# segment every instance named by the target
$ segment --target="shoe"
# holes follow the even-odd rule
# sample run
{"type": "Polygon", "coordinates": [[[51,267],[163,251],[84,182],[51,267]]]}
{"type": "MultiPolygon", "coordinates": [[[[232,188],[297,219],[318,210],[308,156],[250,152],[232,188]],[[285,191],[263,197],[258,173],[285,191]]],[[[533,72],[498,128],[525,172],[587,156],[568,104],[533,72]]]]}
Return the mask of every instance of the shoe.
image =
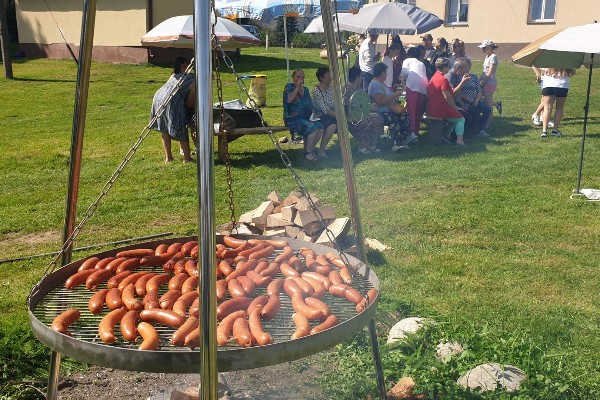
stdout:
{"type": "Polygon", "coordinates": [[[180,149],[179,152],[179,154],[183,156],[184,154],[183,149],[180,149]]]}
{"type": "Polygon", "coordinates": [[[501,101],[497,101],[496,107],[498,111],[499,115],[502,115],[502,103],[501,101]]]}
{"type": "Polygon", "coordinates": [[[302,138],[296,139],[291,140],[290,144],[295,145],[300,145],[304,143],[302,138]]]}
{"type": "Polygon", "coordinates": [[[289,140],[290,139],[286,136],[282,137],[281,137],[278,142],[284,144],[282,143],[287,143],[289,140]]]}
{"type": "Polygon", "coordinates": [[[546,131],[542,131],[541,135],[539,136],[542,138],[547,138],[548,136],[547,132],[546,131]]]}
{"type": "Polygon", "coordinates": [[[382,152],[381,149],[377,148],[378,147],[374,147],[370,149],[370,152],[373,153],[378,154],[382,152]]]}
{"type": "Polygon", "coordinates": [[[491,136],[484,130],[480,130],[480,132],[476,135],[479,137],[485,138],[491,136]]]}
{"type": "Polygon", "coordinates": [[[318,157],[323,158],[328,158],[328,156],[326,152],[324,151],[320,152],[317,153],[318,157]]]}
{"type": "Polygon", "coordinates": [[[562,135],[560,131],[556,130],[552,130],[551,135],[555,137],[561,137],[562,135]]]}
{"type": "Polygon", "coordinates": [[[359,148],[358,151],[360,154],[367,155],[372,153],[367,149],[365,148],[359,148]]]}
{"type": "Polygon", "coordinates": [[[314,162],[318,161],[319,159],[314,152],[309,152],[311,153],[305,153],[305,159],[309,161],[314,162]]]}
{"type": "Polygon", "coordinates": [[[452,143],[448,137],[444,136],[441,137],[442,142],[446,144],[451,145],[452,143]]]}
{"type": "Polygon", "coordinates": [[[414,142],[414,143],[418,143],[418,137],[416,134],[412,133],[410,133],[410,134],[405,140],[403,144],[406,145],[407,145],[414,142]]]}
{"type": "Polygon", "coordinates": [[[466,147],[466,144],[464,143],[457,143],[459,142],[455,143],[455,146],[458,147],[466,147]]]}
{"type": "Polygon", "coordinates": [[[554,126],[554,125],[553,121],[549,121],[548,123],[548,127],[553,128],[554,126]]]}
{"type": "Polygon", "coordinates": [[[540,119],[538,115],[533,114],[532,117],[532,123],[536,126],[540,126],[541,124],[541,123],[540,119]]]}
{"type": "Polygon", "coordinates": [[[401,152],[401,151],[409,149],[409,147],[404,145],[396,145],[391,148],[391,150],[394,152],[401,152]]]}

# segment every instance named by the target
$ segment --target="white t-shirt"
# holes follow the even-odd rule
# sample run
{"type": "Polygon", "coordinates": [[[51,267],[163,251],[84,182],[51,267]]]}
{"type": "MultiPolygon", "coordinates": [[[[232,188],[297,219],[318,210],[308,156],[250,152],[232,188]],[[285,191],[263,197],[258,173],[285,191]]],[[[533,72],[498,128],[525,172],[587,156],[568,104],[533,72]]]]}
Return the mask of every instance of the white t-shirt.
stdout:
{"type": "Polygon", "coordinates": [[[384,84],[390,88],[392,88],[393,78],[393,61],[390,56],[385,56],[382,61],[387,67],[388,67],[386,72],[387,74],[384,84]]]}
{"type": "Polygon", "coordinates": [[[376,52],[375,54],[376,45],[371,42],[369,38],[366,38],[361,44],[359,51],[359,66],[361,71],[365,72],[372,73],[372,69],[375,64],[375,60],[376,52]]]}
{"type": "MultiPolygon", "coordinates": [[[[492,54],[488,56],[486,56],[486,57],[483,64],[483,73],[486,77],[493,64],[498,65],[498,58],[496,54],[492,54]]],[[[496,69],[487,82],[492,83],[496,83],[496,74],[497,68],[496,69]]]]}
{"type": "Polygon", "coordinates": [[[543,74],[542,77],[542,88],[564,88],[568,89],[570,84],[570,76],[556,76],[543,74]]]}
{"type": "Polygon", "coordinates": [[[416,58],[408,58],[403,61],[401,75],[406,77],[406,87],[411,90],[424,94],[428,93],[427,92],[428,79],[427,78],[425,65],[420,61],[416,58]]]}

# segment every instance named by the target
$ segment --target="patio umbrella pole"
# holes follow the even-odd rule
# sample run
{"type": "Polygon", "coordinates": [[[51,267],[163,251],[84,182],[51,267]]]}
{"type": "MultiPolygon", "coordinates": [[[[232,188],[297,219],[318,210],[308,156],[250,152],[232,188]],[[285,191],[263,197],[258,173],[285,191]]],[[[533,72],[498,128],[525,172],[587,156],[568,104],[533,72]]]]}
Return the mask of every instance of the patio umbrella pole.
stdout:
{"type": "MultiPolygon", "coordinates": [[[[74,111],[70,157],[70,165],[63,237],[63,243],[67,241],[73,232],[75,223],[82,152],[89,84],[89,80],[91,63],[96,12],[96,0],[85,0],[82,19],[82,28],[80,42],[80,49],[74,111]]],[[[52,350],[51,354],[47,393],[47,399],[52,400],[57,398],[61,354],[52,350]]],[[[63,254],[61,261],[61,267],[71,262],[72,243],[63,254]]]]}
{"type": "Polygon", "coordinates": [[[200,400],[213,400],[218,398],[218,379],[216,327],[216,258],[214,249],[216,245],[215,225],[214,178],[212,100],[212,82],[211,3],[204,0],[194,0],[194,30],[196,85],[196,131],[206,133],[197,135],[196,144],[198,149],[197,160],[198,192],[198,219],[199,233],[198,242],[200,243],[198,263],[200,269],[199,294],[200,360],[200,400]]]}
{"type": "Polygon", "coordinates": [[[577,185],[576,194],[580,194],[580,189],[582,172],[584,155],[584,151],[586,135],[588,117],[590,93],[591,89],[593,62],[594,64],[594,53],[592,53],[589,71],[588,83],[587,92],[586,103],[584,107],[584,120],[582,140],[580,152],[580,159],[577,185]]]}
{"type": "MultiPolygon", "coordinates": [[[[352,223],[355,233],[357,250],[359,259],[364,262],[366,258],[366,254],[363,235],[353,170],[353,163],[349,140],[348,124],[344,110],[344,106],[342,92],[342,87],[346,82],[340,76],[339,65],[336,48],[335,37],[333,26],[330,0],[321,0],[321,6],[323,18],[323,26],[327,43],[327,48],[335,50],[333,51],[328,51],[328,56],[332,79],[337,123],[343,164],[352,223]]],[[[379,351],[376,329],[373,318],[369,323],[369,331],[374,364],[376,372],[377,384],[381,400],[386,400],[386,392],[384,376],[379,351]]]]}
{"type": "Polygon", "coordinates": [[[288,43],[287,22],[287,18],[284,14],[283,20],[284,18],[284,35],[286,59],[287,77],[288,82],[290,82],[290,73],[289,60],[288,43]]]}

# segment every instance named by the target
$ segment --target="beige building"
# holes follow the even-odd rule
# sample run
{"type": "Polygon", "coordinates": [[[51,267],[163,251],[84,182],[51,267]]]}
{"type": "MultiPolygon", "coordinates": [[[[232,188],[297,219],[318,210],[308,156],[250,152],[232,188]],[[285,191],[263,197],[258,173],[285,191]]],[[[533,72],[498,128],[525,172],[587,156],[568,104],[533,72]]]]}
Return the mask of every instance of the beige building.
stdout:
{"type": "MultiPolygon", "coordinates": [[[[111,61],[131,63],[172,60],[172,52],[182,53],[177,49],[148,49],[141,47],[140,39],[147,31],[171,16],[193,14],[193,0],[103,0],[97,2],[97,8],[95,26],[93,59],[97,61],[111,61]]],[[[16,0],[16,11],[20,47],[28,57],[70,58],[66,42],[72,47],[77,56],[80,42],[83,0],[16,0]]]]}
{"type": "MultiPolygon", "coordinates": [[[[500,58],[506,59],[532,41],[546,34],[572,26],[591,23],[600,19],[600,0],[399,0],[399,2],[409,3],[431,12],[444,20],[444,25],[430,32],[434,39],[444,37],[450,42],[457,37],[466,43],[467,55],[474,59],[481,59],[482,52],[475,46],[487,38],[500,45],[496,52],[500,58]]],[[[421,40],[417,37],[405,37],[401,38],[407,43],[416,43],[421,40]]],[[[371,4],[379,1],[371,0],[371,4]]]]}
{"type": "MultiPolygon", "coordinates": [[[[437,15],[446,22],[443,26],[430,32],[434,38],[444,37],[449,41],[458,37],[467,44],[467,54],[474,59],[480,58],[481,51],[475,46],[485,39],[490,39],[499,44],[498,55],[505,60],[533,40],[545,34],[571,26],[589,23],[600,18],[600,0],[398,0],[407,3],[414,4],[437,15]]],[[[180,52],[174,49],[147,49],[140,46],[140,38],[150,29],[169,17],[192,13],[193,0],[103,0],[97,2],[96,23],[93,58],[98,61],[143,62],[153,61],[160,62],[174,57],[168,50],[180,52]]],[[[27,56],[34,57],[66,58],[70,57],[65,41],[72,46],[76,54],[81,32],[82,0],[16,0],[16,11],[20,46],[27,56]]],[[[420,42],[419,36],[402,36],[404,43],[416,43],[420,42]]],[[[374,3],[389,0],[370,0],[374,3]]]]}

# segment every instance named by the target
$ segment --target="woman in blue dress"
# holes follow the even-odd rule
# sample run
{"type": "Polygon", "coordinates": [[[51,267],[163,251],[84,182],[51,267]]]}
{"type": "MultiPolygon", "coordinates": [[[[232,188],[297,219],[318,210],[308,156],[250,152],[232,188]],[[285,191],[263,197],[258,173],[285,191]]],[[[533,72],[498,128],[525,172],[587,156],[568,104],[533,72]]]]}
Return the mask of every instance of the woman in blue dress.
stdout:
{"type": "Polygon", "coordinates": [[[310,161],[317,161],[319,158],[315,152],[316,146],[323,134],[323,126],[319,120],[311,117],[313,106],[309,91],[304,85],[304,81],[305,75],[303,69],[298,69],[293,72],[292,81],[286,84],[283,95],[284,120],[286,125],[304,138],[305,154],[305,158],[310,161]]]}
{"type": "Polygon", "coordinates": [[[178,141],[183,154],[183,162],[185,163],[193,161],[190,155],[190,148],[188,132],[188,126],[191,122],[194,115],[195,99],[195,86],[194,82],[195,78],[192,74],[184,74],[190,62],[185,57],[178,57],[175,61],[174,69],[173,73],[169,79],[154,95],[151,113],[151,120],[155,116],[162,104],[168,100],[169,96],[180,79],[183,80],[180,87],[167,104],[163,113],[150,127],[162,133],[162,143],[166,158],[164,162],[169,163],[173,161],[173,157],[171,151],[171,139],[178,141]]]}

